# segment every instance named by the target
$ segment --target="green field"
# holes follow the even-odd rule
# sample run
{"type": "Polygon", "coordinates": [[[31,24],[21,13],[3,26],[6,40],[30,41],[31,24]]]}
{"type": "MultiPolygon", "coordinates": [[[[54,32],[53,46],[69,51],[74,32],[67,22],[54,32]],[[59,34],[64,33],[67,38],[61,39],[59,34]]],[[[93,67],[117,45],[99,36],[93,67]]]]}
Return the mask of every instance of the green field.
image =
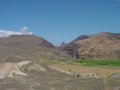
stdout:
{"type": "Polygon", "coordinates": [[[75,60],[76,63],[80,63],[81,65],[88,66],[103,66],[116,67],[120,67],[120,60],[94,60],[90,59],[88,60],[75,60]]]}

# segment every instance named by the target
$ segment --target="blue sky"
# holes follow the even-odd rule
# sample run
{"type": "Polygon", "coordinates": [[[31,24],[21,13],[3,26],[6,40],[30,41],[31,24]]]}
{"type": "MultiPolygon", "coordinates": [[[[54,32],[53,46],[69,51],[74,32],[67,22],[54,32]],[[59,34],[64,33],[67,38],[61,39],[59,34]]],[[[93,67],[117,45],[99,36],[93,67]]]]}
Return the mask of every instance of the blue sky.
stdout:
{"type": "Polygon", "coordinates": [[[80,35],[87,34],[92,34],[100,32],[109,32],[120,33],[120,0],[0,0],[0,29],[3,29],[15,31],[19,31],[23,26],[27,26],[29,30],[30,31],[39,36],[41,36],[51,42],[58,45],[59,44],[63,41],[68,42],[72,41],[74,39],[80,35]]]}

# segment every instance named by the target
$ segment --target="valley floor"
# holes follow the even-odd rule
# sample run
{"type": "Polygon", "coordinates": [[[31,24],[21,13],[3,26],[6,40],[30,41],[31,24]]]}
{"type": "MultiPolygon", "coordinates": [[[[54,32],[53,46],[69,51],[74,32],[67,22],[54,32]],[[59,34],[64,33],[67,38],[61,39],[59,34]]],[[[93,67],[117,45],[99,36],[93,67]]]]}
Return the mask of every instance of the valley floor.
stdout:
{"type": "Polygon", "coordinates": [[[81,64],[70,63],[66,63],[60,62],[62,63],[57,63],[52,65],[56,68],[58,68],[66,71],[70,71],[74,73],[95,73],[99,75],[100,77],[105,78],[106,78],[111,75],[115,73],[120,73],[120,67],[103,67],[97,66],[93,67],[80,65],[81,64]]]}

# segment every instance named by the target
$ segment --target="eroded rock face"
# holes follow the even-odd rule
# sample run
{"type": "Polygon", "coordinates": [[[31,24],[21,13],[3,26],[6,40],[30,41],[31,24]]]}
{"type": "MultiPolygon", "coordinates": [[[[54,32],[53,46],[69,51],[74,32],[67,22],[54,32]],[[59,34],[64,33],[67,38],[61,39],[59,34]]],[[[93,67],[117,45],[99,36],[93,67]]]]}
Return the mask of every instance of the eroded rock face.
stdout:
{"type": "Polygon", "coordinates": [[[73,58],[77,58],[78,59],[79,58],[79,54],[77,50],[80,46],[76,45],[71,42],[71,43],[59,46],[58,48],[61,50],[65,52],[73,58]]]}
{"type": "Polygon", "coordinates": [[[28,75],[24,73],[19,70],[19,68],[23,67],[22,66],[27,64],[31,62],[32,61],[22,61],[24,62],[14,63],[1,63],[0,66],[0,79],[3,79],[9,77],[14,77],[14,75],[13,74],[26,76],[28,75]]]}
{"type": "Polygon", "coordinates": [[[43,67],[39,64],[33,62],[29,64],[24,67],[24,71],[31,72],[46,72],[47,71],[46,68],[43,67]]]}
{"type": "Polygon", "coordinates": [[[79,59],[79,57],[78,53],[76,49],[72,47],[64,47],[63,50],[67,52],[71,57],[79,59]]]}

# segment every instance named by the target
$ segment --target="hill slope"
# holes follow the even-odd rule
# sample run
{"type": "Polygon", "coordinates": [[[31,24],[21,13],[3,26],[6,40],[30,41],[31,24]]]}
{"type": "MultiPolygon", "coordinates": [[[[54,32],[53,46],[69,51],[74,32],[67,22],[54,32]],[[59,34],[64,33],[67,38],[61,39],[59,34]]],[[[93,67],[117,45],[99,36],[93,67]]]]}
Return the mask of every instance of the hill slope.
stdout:
{"type": "Polygon", "coordinates": [[[83,57],[99,58],[120,58],[120,33],[111,33],[104,32],[100,33],[88,36],[89,35],[83,35],[79,37],[70,43],[64,46],[64,49],[68,49],[66,50],[70,52],[71,51],[67,48],[70,47],[68,48],[72,48],[75,50],[71,50],[72,55],[74,53],[72,53],[73,51],[77,53],[78,56],[76,57],[85,56],[83,57]]]}
{"type": "Polygon", "coordinates": [[[26,60],[39,60],[37,61],[41,60],[45,60],[48,59],[46,60],[60,59],[66,57],[67,54],[66,54],[63,52],[59,50],[59,51],[50,43],[44,39],[43,38],[32,35],[15,35],[5,38],[0,38],[0,61],[5,62],[13,62],[11,61],[16,62],[26,60]]]}

